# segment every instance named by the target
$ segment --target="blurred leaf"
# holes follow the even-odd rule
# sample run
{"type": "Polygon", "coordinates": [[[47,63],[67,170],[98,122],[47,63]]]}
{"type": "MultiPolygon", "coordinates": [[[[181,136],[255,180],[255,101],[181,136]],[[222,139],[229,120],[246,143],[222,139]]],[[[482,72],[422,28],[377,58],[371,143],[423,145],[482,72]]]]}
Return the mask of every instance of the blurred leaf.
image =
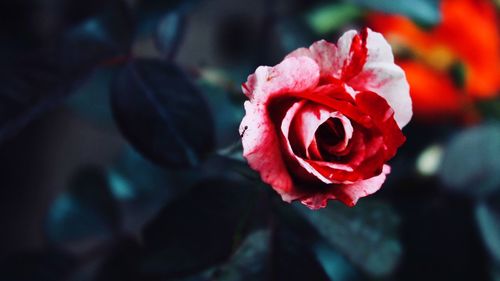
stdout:
{"type": "Polygon", "coordinates": [[[180,44],[185,31],[186,17],[184,10],[175,10],[168,13],[159,21],[155,34],[155,44],[157,48],[165,58],[172,59],[176,53],[180,44]]]}
{"type": "Polygon", "coordinates": [[[242,106],[243,102],[238,103],[236,104],[232,102],[230,94],[232,94],[220,87],[211,85],[205,81],[200,81],[199,85],[207,99],[214,115],[217,147],[227,147],[235,143],[241,143],[238,131],[239,125],[244,115],[244,107],[242,106]]]}
{"type": "Polygon", "coordinates": [[[206,102],[198,89],[179,67],[171,63],[154,60],[133,60],[119,74],[112,85],[112,105],[114,116],[121,131],[134,147],[149,159],[159,164],[172,167],[186,167],[198,165],[201,161],[214,147],[213,120],[206,102]]]}
{"type": "Polygon", "coordinates": [[[242,184],[242,182],[230,181],[222,179],[215,179],[206,181],[194,187],[190,193],[166,206],[161,212],[156,219],[147,225],[143,233],[143,238],[145,250],[145,259],[140,270],[147,276],[159,278],[180,277],[204,270],[227,259],[241,241],[244,233],[255,223],[265,218],[252,215],[253,212],[259,212],[260,208],[256,208],[259,190],[255,187],[242,184]]]}
{"type": "Polygon", "coordinates": [[[133,27],[129,12],[122,1],[113,0],[108,3],[107,7],[95,15],[87,19],[76,26],[68,30],[64,35],[62,46],[62,58],[65,69],[69,69],[89,67],[93,67],[98,63],[114,63],[119,56],[128,56],[132,42],[133,27]]]}
{"type": "Polygon", "coordinates": [[[319,7],[308,13],[306,17],[307,22],[313,31],[319,34],[324,34],[332,32],[336,30],[340,29],[345,26],[349,23],[354,21],[360,18],[363,14],[359,7],[356,6],[349,3],[332,3],[327,5],[319,7]]]}
{"type": "Polygon", "coordinates": [[[105,239],[110,237],[120,229],[120,217],[118,208],[109,190],[105,174],[97,168],[93,167],[88,167],[80,170],[71,180],[69,184],[68,190],[59,195],[53,203],[48,212],[45,224],[45,231],[48,238],[51,242],[59,244],[65,244],[75,242],[98,240],[105,239]]]}
{"type": "Polygon", "coordinates": [[[116,279],[121,280],[131,280],[214,281],[275,280],[279,281],[310,280],[329,280],[322,267],[315,257],[307,242],[290,228],[273,217],[267,196],[260,189],[235,180],[221,179],[210,179],[196,186],[183,197],[166,206],[157,218],[144,229],[140,248],[132,247],[124,252],[120,251],[112,255],[112,259],[104,263],[100,280],[116,279]]]}
{"type": "Polygon", "coordinates": [[[301,214],[314,226],[316,230],[326,241],[349,259],[353,263],[367,273],[373,276],[378,277],[385,276],[391,273],[397,265],[402,253],[401,245],[397,236],[397,229],[399,222],[399,218],[393,209],[386,204],[374,201],[364,201],[357,204],[356,208],[350,208],[339,203],[330,203],[328,208],[312,212],[312,211],[301,205],[296,205],[301,214]]]}
{"type": "Polygon", "coordinates": [[[273,244],[272,267],[271,280],[284,281],[294,281],[309,280],[326,281],[330,280],[328,276],[325,272],[322,266],[315,257],[313,251],[310,249],[308,244],[304,242],[302,238],[294,232],[289,227],[276,222],[277,223],[273,240],[273,244]]]}
{"type": "Polygon", "coordinates": [[[66,72],[58,63],[53,53],[41,52],[32,51],[34,53],[16,55],[7,62],[3,61],[0,67],[0,105],[0,141],[16,133],[31,121],[45,111],[60,103],[81,81],[86,76],[70,72],[66,72]]]}
{"type": "Polygon", "coordinates": [[[298,281],[307,280],[328,281],[330,280],[320,264],[307,244],[302,241],[300,237],[289,228],[279,222],[271,222],[270,229],[260,230],[248,235],[246,239],[228,262],[215,270],[209,280],[224,281],[242,281],[265,280],[288,281],[298,281]]]}
{"type": "Polygon", "coordinates": [[[143,157],[131,147],[127,146],[117,161],[108,171],[107,177],[112,194],[118,203],[119,201],[122,212],[124,228],[131,233],[136,233],[157,214],[164,205],[178,196],[184,193],[198,180],[200,172],[197,170],[179,170],[171,171],[155,165],[143,157]]]}
{"type": "Polygon", "coordinates": [[[325,243],[317,243],[314,248],[314,252],[318,260],[331,280],[340,281],[363,280],[350,262],[343,256],[339,252],[334,250],[331,246],[325,243]]]}
{"type": "Polygon", "coordinates": [[[59,104],[83,82],[96,65],[114,58],[128,49],[129,31],[116,14],[120,11],[117,7],[110,5],[104,14],[92,16],[75,26],[64,28],[57,34],[48,38],[39,39],[43,43],[31,44],[19,41],[0,41],[0,46],[2,61],[0,68],[0,130],[0,141],[14,134],[39,115],[59,104]]]}
{"type": "Polygon", "coordinates": [[[114,121],[112,115],[109,95],[110,89],[110,83],[114,74],[116,72],[114,68],[98,68],[93,74],[73,95],[68,98],[67,103],[71,109],[79,115],[87,120],[89,120],[94,124],[107,127],[114,126],[114,121]]]}
{"type": "Polygon", "coordinates": [[[164,0],[160,1],[156,0],[139,0],[135,8],[137,23],[137,30],[136,32],[139,37],[146,37],[152,35],[158,29],[158,25],[170,14],[182,12],[182,13],[187,12],[200,0],[164,0]]]}
{"type": "Polygon", "coordinates": [[[500,264],[500,202],[498,199],[495,205],[493,202],[479,202],[476,206],[475,213],[477,222],[485,245],[487,249],[495,260],[496,262],[500,264]]]}
{"type": "Polygon", "coordinates": [[[349,3],[357,4],[363,7],[383,12],[404,15],[423,25],[434,25],[440,23],[441,17],[439,6],[440,0],[402,0],[398,1],[388,0],[380,0],[376,1],[370,0],[343,0],[349,3]]]}
{"type": "Polygon", "coordinates": [[[441,179],[447,187],[454,190],[477,196],[484,196],[496,190],[500,187],[500,153],[500,125],[492,124],[482,125],[474,128],[468,129],[456,135],[446,147],[439,174],[441,179]]]}
{"type": "Polygon", "coordinates": [[[267,276],[269,276],[270,271],[269,264],[270,266],[271,242],[271,234],[269,230],[259,230],[248,235],[230,260],[216,271],[214,279],[218,281],[236,281],[267,280],[267,276]]]}
{"type": "Polygon", "coordinates": [[[35,280],[40,281],[60,281],[67,280],[68,275],[76,268],[77,262],[76,258],[66,253],[55,250],[47,250],[49,251],[20,253],[9,257],[0,263],[0,280],[11,281],[31,281],[35,280]]]}

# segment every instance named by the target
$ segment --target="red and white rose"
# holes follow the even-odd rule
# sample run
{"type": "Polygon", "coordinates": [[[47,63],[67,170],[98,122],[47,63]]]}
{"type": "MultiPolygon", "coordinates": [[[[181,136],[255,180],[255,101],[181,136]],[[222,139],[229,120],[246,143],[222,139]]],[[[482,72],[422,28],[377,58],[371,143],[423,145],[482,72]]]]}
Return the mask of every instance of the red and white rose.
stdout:
{"type": "Polygon", "coordinates": [[[348,31],[338,40],[337,45],[323,40],[316,42],[308,48],[301,48],[292,52],[280,63],[274,67],[260,66],[241,87],[249,100],[245,102],[246,115],[240,125],[244,154],[251,168],[259,172],[263,181],[270,185],[288,202],[299,200],[312,209],[325,207],[329,199],[337,199],[352,207],[359,198],[376,192],[381,186],[391,169],[386,163],[406,140],[401,130],[411,119],[412,111],[409,87],[402,69],[395,64],[391,48],[381,34],[366,29],[362,32],[348,31]]]}

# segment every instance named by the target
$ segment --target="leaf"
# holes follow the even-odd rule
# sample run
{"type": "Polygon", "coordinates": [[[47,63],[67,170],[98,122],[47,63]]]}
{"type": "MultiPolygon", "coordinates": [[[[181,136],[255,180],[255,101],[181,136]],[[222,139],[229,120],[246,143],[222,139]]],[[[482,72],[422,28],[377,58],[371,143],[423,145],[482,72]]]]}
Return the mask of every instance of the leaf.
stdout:
{"type": "Polygon", "coordinates": [[[133,23],[126,6],[122,1],[112,0],[101,10],[93,16],[86,19],[82,22],[65,32],[63,36],[62,51],[62,59],[65,69],[86,68],[91,68],[99,64],[113,63],[118,61],[129,55],[133,37],[133,23]]]}
{"type": "Polygon", "coordinates": [[[368,0],[344,0],[349,3],[357,4],[363,7],[387,13],[400,14],[408,17],[419,23],[426,25],[433,25],[438,24],[441,20],[441,16],[439,7],[440,1],[438,0],[414,0],[410,1],[404,0],[400,1],[386,0],[380,0],[376,1],[368,0]]]}
{"type": "Polygon", "coordinates": [[[445,149],[444,155],[439,172],[440,177],[445,186],[453,190],[480,197],[487,195],[496,190],[500,187],[500,153],[500,127],[497,123],[492,123],[468,129],[454,136],[445,149]]]}
{"type": "Polygon", "coordinates": [[[252,214],[261,210],[255,206],[258,202],[259,190],[254,187],[239,182],[220,179],[211,179],[203,182],[194,187],[190,193],[166,206],[154,220],[143,231],[144,251],[144,261],[141,267],[141,272],[148,278],[159,278],[184,277],[194,273],[202,271],[227,259],[241,241],[240,240],[246,230],[258,221],[259,217],[252,214]]]}
{"type": "Polygon", "coordinates": [[[335,250],[329,245],[323,242],[324,243],[319,243],[315,244],[313,250],[319,263],[321,264],[324,270],[331,280],[339,281],[363,280],[350,262],[343,256],[339,252],[335,250]]]}
{"type": "Polygon", "coordinates": [[[146,37],[152,35],[157,29],[159,24],[170,14],[182,11],[182,13],[189,11],[199,0],[165,0],[161,1],[151,0],[139,0],[135,8],[135,15],[137,23],[137,35],[140,37],[146,37]]]}
{"type": "Polygon", "coordinates": [[[185,29],[186,19],[185,10],[178,10],[172,11],[164,15],[162,19],[160,20],[156,29],[155,36],[155,44],[157,48],[165,58],[171,59],[175,56],[184,34],[185,29]]]}
{"type": "Polygon", "coordinates": [[[83,168],[71,179],[68,189],[57,197],[50,208],[47,215],[45,225],[45,232],[50,242],[65,245],[71,245],[75,243],[100,240],[109,238],[119,230],[120,226],[120,217],[118,208],[108,188],[106,177],[102,170],[94,167],[83,168]]]}
{"type": "Polygon", "coordinates": [[[272,236],[270,230],[258,230],[248,235],[233,256],[228,262],[217,269],[212,279],[219,281],[267,280],[270,273],[270,268],[269,268],[272,249],[270,248],[272,236]]]}
{"type": "Polygon", "coordinates": [[[214,146],[214,126],[212,117],[205,100],[197,88],[178,66],[168,62],[142,59],[131,61],[117,76],[112,87],[112,107],[114,116],[121,131],[134,147],[146,157],[156,163],[171,167],[192,167],[198,165],[214,146]]]}
{"type": "Polygon", "coordinates": [[[270,280],[287,281],[315,280],[320,281],[326,281],[330,280],[328,276],[325,272],[322,266],[315,257],[313,251],[310,249],[308,244],[303,241],[301,237],[295,234],[288,226],[280,225],[278,224],[275,235],[274,242],[274,247],[272,269],[273,271],[270,280]]]}
{"type": "Polygon", "coordinates": [[[401,245],[397,236],[397,227],[399,223],[399,219],[394,210],[384,203],[373,201],[360,202],[355,208],[350,208],[338,203],[331,203],[328,208],[312,212],[304,206],[296,205],[298,210],[315,229],[323,239],[344,255],[353,263],[367,273],[375,277],[381,277],[386,276],[392,272],[396,267],[401,256],[402,252],[401,245]]]}
{"type": "Polygon", "coordinates": [[[500,264],[500,206],[497,199],[496,204],[491,204],[494,202],[485,202],[487,201],[480,202],[476,205],[475,212],[476,220],[485,245],[487,249],[496,262],[500,264]]]}
{"type": "MultiPolygon", "coordinates": [[[[241,138],[238,132],[239,125],[244,115],[243,101],[236,103],[232,102],[230,93],[219,86],[210,85],[207,81],[199,81],[198,84],[207,98],[208,103],[214,116],[215,121],[216,143],[218,148],[231,146],[232,144],[241,143],[241,138]]],[[[237,94],[244,96],[241,92],[237,94]]]]}
{"type": "Polygon", "coordinates": [[[0,105],[0,142],[16,133],[26,125],[42,113],[58,104],[85,78],[85,74],[81,73],[67,72],[60,66],[58,59],[53,51],[32,50],[26,54],[22,52],[18,54],[14,54],[8,61],[4,60],[0,66],[0,105]]]}
{"type": "Polygon", "coordinates": [[[113,58],[129,48],[130,42],[126,39],[122,39],[121,35],[128,39],[131,35],[116,13],[121,10],[109,4],[103,15],[90,16],[76,26],[64,27],[57,27],[63,31],[45,38],[23,38],[13,41],[0,42],[0,50],[2,50],[2,63],[0,67],[0,127],[0,141],[14,134],[42,113],[58,105],[85,80],[96,65],[113,58]]]}
{"type": "Polygon", "coordinates": [[[325,34],[339,29],[359,18],[363,15],[362,11],[357,6],[347,3],[333,3],[323,6],[321,6],[313,10],[306,15],[306,20],[308,24],[316,33],[321,34],[325,34]]]}
{"type": "Polygon", "coordinates": [[[294,281],[309,280],[326,281],[330,280],[323,269],[321,265],[315,257],[312,251],[302,239],[287,226],[277,221],[275,226],[272,221],[270,228],[259,230],[248,235],[245,240],[229,261],[215,270],[209,280],[226,281],[246,281],[261,280],[294,281]]]}
{"type": "Polygon", "coordinates": [[[111,260],[105,262],[101,272],[102,280],[116,279],[125,280],[225,281],[282,280],[290,281],[299,280],[329,280],[321,265],[305,240],[285,224],[273,217],[267,196],[260,189],[238,181],[221,178],[213,178],[199,184],[183,197],[166,206],[157,217],[145,229],[138,249],[133,247],[125,251],[116,252],[111,260]]]}
{"type": "Polygon", "coordinates": [[[84,83],[66,100],[66,104],[70,107],[70,109],[81,117],[89,121],[98,126],[109,128],[114,128],[114,122],[111,111],[109,93],[109,87],[113,76],[116,72],[114,68],[106,68],[100,67],[94,71],[91,77],[84,83]]]}
{"type": "Polygon", "coordinates": [[[143,157],[136,151],[129,146],[127,146],[116,162],[108,169],[107,178],[111,192],[114,198],[120,205],[122,213],[124,228],[131,233],[136,233],[158,213],[164,205],[185,193],[198,180],[200,172],[197,170],[180,170],[170,171],[155,165],[143,157]]]}

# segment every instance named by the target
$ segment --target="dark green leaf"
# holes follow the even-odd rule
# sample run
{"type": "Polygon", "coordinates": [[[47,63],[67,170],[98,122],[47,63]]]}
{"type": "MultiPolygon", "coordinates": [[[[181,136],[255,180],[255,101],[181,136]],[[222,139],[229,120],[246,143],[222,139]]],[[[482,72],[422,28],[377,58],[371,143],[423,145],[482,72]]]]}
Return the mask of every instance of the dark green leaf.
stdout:
{"type": "Polygon", "coordinates": [[[354,268],[352,263],[348,261],[345,257],[326,243],[318,243],[314,245],[314,252],[318,261],[322,266],[324,270],[331,280],[338,281],[351,281],[356,280],[358,281],[362,280],[358,271],[354,268]]]}
{"type": "Polygon", "coordinates": [[[146,37],[152,35],[158,27],[158,25],[169,13],[173,13],[181,11],[186,12],[190,10],[199,0],[164,0],[160,1],[154,0],[139,0],[137,5],[135,9],[137,21],[137,29],[136,33],[141,37],[146,37]]]}
{"type": "Polygon", "coordinates": [[[288,227],[278,222],[271,222],[271,228],[266,230],[259,230],[249,235],[236,252],[229,262],[216,269],[209,280],[224,281],[242,281],[265,280],[288,281],[298,281],[305,280],[326,281],[330,280],[321,265],[315,257],[313,252],[303,240],[288,227]]]}
{"type": "MultiPolygon", "coordinates": [[[[216,135],[216,139],[217,147],[228,147],[236,143],[241,143],[238,131],[239,125],[244,115],[243,100],[236,104],[232,102],[230,94],[234,94],[223,89],[223,88],[211,85],[205,81],[201,81],[199,84],[201,89],[202,89],[214,114],[216,135]]],[[[244,96],[241,92],[237,94],[244,96]]]]}
{"type": "Polygon", "coordinates": [[[158,49],[163,56],[169,59],[174,57],[183,37],[186,21],[186,16],[184,10],[177,10],[167,13],[159,22],[155,34],[155,44],[158,49]]]}
{"type": "Polygon", "coordinates": [[[485,245],[488,250],[497,263],[500,263],[500,207],[498,199],[495,205],[494,202],[488,202],[484,201],[477,204],[475,211],[476,219],[485,245]]]}
{"type": "Polygon", "coordinates": [[[129,55],[130,49],[132,43],[133,25],[127,8],[122,1],[112,0],[97,14],[87,19],[65,32],[62,42],[62,58],[65,69],[69,69],[95,67],[98,63],[102,64],[119,62],[119,60],[129,55]]]}
{"type": "Polygon", "coordinates": [[[327,281],[331,280],[325,272],[322,266],[315,257],[313,251],[309,248],[309,244],[302,240],[302,238],[296,234],[291,229],[284,225],[278,224],[277,228],[276,226],[273,242],[274,248],[272,258],[272,271],[270,280],[285,281],[295,281],[308,280],[327,281]]]}
{"type": "Polygon", "coordinates": [[[143,157],[131,147],[127,146],[117,161],[108,171],[108,181],[113,196],[120,204],[122,211],[124,227],[132,233],[137,233],[147,222],[151,220],[164,205],[178,196],[186,192],[199,177],[200,171],[184,170],[180,170],[170,171],[155,165],[143,157]]]}
{"type": "Polygon", "coordinates": [[[237,281],[266,280],[270,273],[271,254],[272,250],[271,239],[271,232],[268,230],[259,230],[248,235],[230,260],[216,271],[214,279],[218,281],[237,281]]]}
{"type": "Polygon", "coordinates": [[[74,72],[69,70],[66,71],[61,65],[60,59],[54,50],[28,50],[30,51],[16,53],[6,60],[3,60],[0,66],[0,105],[0,142],[16,133],[34,119],[42,113],[58,104],[69,94],[85,79],[87,72],[83,71],[74,72]]]}
{"type": "Polygon", "coordinates": [[[47,38],[37,38],[0,41],[0,52],[2,63],[0,67],[0,128],[0,141],[14,134],[20,129],[44,112],[59,104],[82,83],[97,64],[103,63],[127,52],[130,44],[130,31],[124,23],[126,15],[120,14],[122,10],[117,6],[110,4],[105,9],[95,15],[89,16],[77,24],[69,27],[57,27],[61,30],[47,38]]]}
{"type": "Polygon", "coordinates": [[[198,165],[201,161],[212,149],[214,145],[213,129],[214,125],[212,117],[206,102],[198,89],[179,67],[173,64],[156,60],[133,60],[120,73],[115,80],[112,89],[112,104],[114,116],[121,131],[136,149],[149,159],[159,164],[172,167],[186,167],[198,165]]]}
{"type": "Polygon", "coordinates": [[[327,208],[313,212],[305,207],[297,205],[298,210],[315,228],[318,233],[331,245],[348,258],[353,263],[367,273],[373,276],[379,277],[388,275],[394,270],[402,254],[402,248],[397,236],[397,227],[399,223],[399,219],[394,210],[386,204],[374,201],[364,201],[357,204],[353,209],[339,203],[330,203],[327,208]]]}
{"type": "Polygon", "coordinates": [[[46,234],[50,241],[54,243],[62,244],[110,238],[115,233],[120,229],[120,218],[118,208],[109,190],[105,173],[97,168],[94,167],[82,168],[71,180],[68,189],[57,197],[50,208],[46,218],[45,229],[46,234]]]}
{"type": "Polygon", "coordinates": [[[500,125],[493,123],[465,130],[453,138],[446,148],[439,173],[441,179],[447,187],[454,190],[477,196],[484,196],[496,190],[500,187],[500,153],[500,125]]]}
{"type": "Polygon", "coordinates": [[[144,259],[141,269],[145,276],[162,278],[187,276],[194,273],[202,271],[227,259],[241,242],[245,232],[259,220],[266,219],[251,214],[261,211],[262,208],[255,208],[258,203],[259,191],[257,187],[246,185],[240,182],[219,179],[215,180],[208,180],[200,184],[184,197],[166,206],[155,220],[145,227],[143,237],[145,250],[144,259]]]}
{"type": "Polygon", "coordinates": [[[115,69],[102,68],[98,68],[93,74],[73,95],[68,98],[67,103],[70,108],[79,115],[84,118],[99,126],[110,127],[114,126],[114,122],[111,111],[109,94],[110,88],[109,90],[110,83],[115,72],[115,69]]]}

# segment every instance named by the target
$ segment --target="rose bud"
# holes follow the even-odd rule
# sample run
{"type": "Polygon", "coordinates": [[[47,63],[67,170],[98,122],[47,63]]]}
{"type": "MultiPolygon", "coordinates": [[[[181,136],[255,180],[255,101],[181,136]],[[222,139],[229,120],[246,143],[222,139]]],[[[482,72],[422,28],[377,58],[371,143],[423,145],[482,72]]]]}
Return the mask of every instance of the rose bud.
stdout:
{"type": "Polygon", "coordinates": [[[244,103],[246,114],[241,123],[240,130],[243,146],[243,154],[251,168],[259,172],[263,181],[271,186],[287,203],[297,199],[312,209],[324,208],[329,199],[337,199],[349,206],[354,206],[359,198],[372,194],[380,188],[391,169],[386,163],[406,140],[401,130],[411,120],[412,110],[408,84],[402,69],[395,64],[391,48],[382,35],[367,28],[363,32],[348,31],[338,40],[337,45],[323,40],[314,43],[308,48],[299,48],[288,55],[282,62],[275,66],[259,66],[242,86],[243,92],[250,99],[244,103]]]}

